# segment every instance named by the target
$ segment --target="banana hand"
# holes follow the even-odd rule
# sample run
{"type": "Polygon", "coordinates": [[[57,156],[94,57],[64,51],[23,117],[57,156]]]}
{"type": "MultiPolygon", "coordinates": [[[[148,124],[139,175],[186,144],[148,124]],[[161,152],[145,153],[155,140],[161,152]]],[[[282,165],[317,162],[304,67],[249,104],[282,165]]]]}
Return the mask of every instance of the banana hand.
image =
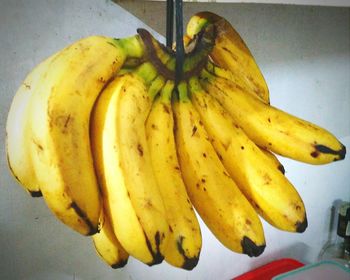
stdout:
{"type": "Polygon", "coordinates": [[[197,265],[201,248],[201,233],[199,224],[187,194],[180,170],[177,156],[173,130],[174,129],[173,116],[171,105],[171,97],[174,86],[173,82],[168,81],[162,91],[160,96],[154,102],[146,124],[146,132],[153,166],[162,197],[164,203],[170,230],[168,244],[165,253],[165,259],[169,264],[189,270],[193,269],[197,265]]]}
{"type": "Polygon", "coordinates": [[[212,75],[207,72],[203,71],[201,82],[204,88],[221,103],[230,114],[235,122],[242,128],[249,138],[262,148],[270,150],[274,153],[300,161],[312,164],[324,164],[343,159],[345,158],[346,149],[344,145],[340,143],[336,137],[326,130],[320,127],[264,103],[250,95],[244,92],[233,83],[227,80],[212,75]]]}
{"type": "MultiPolygon", "coordinates": [[[[48,206],[61,221],[78,232],[85,235],[92,235],[97,231],[101,208],[99,191],[94,170],[90,146],[89,127],[90,113],[97,97],[105,85],[119,70],[129,53],[114,39],[100,36],[93,36],[81,40],[62,50],[52,62],[44,75],[40,77],[39,85],[35,90],[31,101],[30,124],[31,124],[30,151],[31,156],[41,191],[48,206]]],[[[136,37],[127,40],[131,42],[137,41],[136,37]]],[[[134,51],[131,47],[129,51],[134,51]]]]}
{"type": "Polygon", "coordinates": [[[176,126],[175,135],[181,170],[187,189],[191,201],[201,217],[208,227],[223,245],[236,252],[246,254],[250,256],[259,256],[264,250],[265,246],[265,242],[263,230],[260,219],[254,209],[238,188],[223,166],[211,143],[202,123],[200,117],[187,96],[186,84],[179,84],[180,100],[174,103],[174,107],[176,126]]]}
{"type": "Polygon", "coordinates": [[[215,98],[203,91],[197,78],[191,78],[190,83],[191,97],[196,108],[199,113],[213,145],[227,171],[247,198],[252,204],[260,215],[267,221],[276,227],[283,230],[295,232],[302,232],[307,228],[307,223],[304,205],[299,195],[293,186],[276,166],[276,163],[263,153],[261,149],[252,142],[238,125],[232,121],[232,119],[228,113],[218,102],[215,98]]]}
{"type": "Polygon", "coordinates": [[[127,252],[132,256],[149,265],[153,265],[162,262],[169,229],[166,219],[166,214],[154,172],[146,138],[145,122],[151,108],[152,101],[151,97],[159,91],[163,84],[162,79],[156,79],[148,89],[145,77],[150,81],[157,75],[150,66],[146,64],[138,70],[138,74],[131,73],[118,77],[107,86],[100,96],[93,111],[91,122],[92,148],[97,173],[105,202],[107,214],[111,219],[116,236],[127,252]]]}

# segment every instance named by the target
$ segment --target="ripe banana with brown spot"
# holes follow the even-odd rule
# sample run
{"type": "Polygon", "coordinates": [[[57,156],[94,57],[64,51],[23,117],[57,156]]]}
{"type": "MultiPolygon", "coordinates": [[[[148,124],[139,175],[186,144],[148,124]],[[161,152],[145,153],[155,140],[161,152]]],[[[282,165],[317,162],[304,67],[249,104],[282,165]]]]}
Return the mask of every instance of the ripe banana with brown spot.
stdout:
{"type": "Polygon", "coordinates": [[[269,90],[265,80],[251,52],[239,34],[227,20],[211,12],[199,12],[191,17],[187,26],[187,36],[193,38],[204,28],[209,24],[214,24],[216,33],[215,44],[210,54],[210,58],[219,66],[231,72],[235,78],[240,81],[240,85],[246,92],[253,92],[266,103],[269,104],[269,90]]]}
{"type": "Polygon", "coordinates": [[[201,77],[200,81],[207,92],[216,98],[229,113],[237,124],[242,128],[251,140],[261,147],[273,151],[271,152],[303,162],[313,164],[324,164],[343,159],[345,158],[346,150],[345,146],[332,134],[328,131],[316,125],[268,105],[256,98],[244,92],[232,82],[213,75],[206,71],[202,71],[201,77]]]}
{"type": "Polygon", "coordinates": [[[244,132],[232,119],[228,113],[219,103],[216,99],[205,92],[202,88],[197,78],[192,78],[189,83],[190,85],[191,98],[195,107],[199,113],[205,128],[214,147],[227,171],[247,198],[252,204],[260,215],[267,221],[274,226],[282,230],[294,232],[304,232],[307,226],[307,222],[304,204],[301,198],[296,190],[283,174],[276,167],[275,162],[265,155],[259,147],[252,142],[244,132]]]}
{"type": "Polygon", "coordinates": [[[166,248],[169,226],[166,219],[166,212],[154,172],[146,137],[145,123],[151,109],[153,97],[159,92],[165,82],[157,73],[151,64],[144,63],[132,73],[128,73],[118,77],[109,84],[101,94],[96,103],[91,119],[91,130],[92,148],[98,180],[100,184],[107,213],[111,219],[115,234],[125,250],[132,256],[149,265],[153,265],[162,262],[166,248]]]}
{"type": "Polygon", "coordinates": [[[80,233],[86,235],[91,235],[97,232],[101,208],[100,196],[94,169],[90,145],[89,130],[90,114],[96,99],[109,80],[113,78],[130,54],[137,57],[142,56],[143,48],[137,37],[133,37],[119,40],[101,36],[92,36],[80,40],[67,47],[56,56],[45,73],[40,79],[31,100],[29,117],[30,129],[30,152],[39,186],[46,203],[60,221],[80,233]]]}
{"type": "Polygon", "coordinates": [[[154,102],[146,123],[146,133],[150,151],[153,166],[164,204],[170,229],[167,248],[164,255],[166,261],[173,266],[180,267],[191,271],[198,263],[202,243],[200,227],[197,218],[187,194],[186,188],[183,181],[176,152],[175,140],[173,132],[174,126],[173,114],[171,106],[171,98],[174,85],[173,81],[168,81],[162,90],[161,94],[154,102]]]}
{"type": "Polygon", "coordinates": [[[233,251],[251,256],[258,256],[264,251],[265,245],[264,233],[261,222],[256,212],[231,178],[222,164],[212,145],[198,113],[193,106],[187,95],[187,83],[182,83],[178,86],[179,94],[179,100],[175,101],[174,105],[175,119],[175,137],[180,165],[184,181],[186,185],[189,196],[195,208],[208,227],[222,244],[233,251]]]}

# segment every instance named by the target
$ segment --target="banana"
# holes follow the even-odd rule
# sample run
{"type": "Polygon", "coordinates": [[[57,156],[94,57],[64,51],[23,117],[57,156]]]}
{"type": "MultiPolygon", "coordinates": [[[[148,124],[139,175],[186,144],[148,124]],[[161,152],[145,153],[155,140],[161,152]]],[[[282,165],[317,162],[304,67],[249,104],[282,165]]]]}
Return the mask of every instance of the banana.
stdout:
{"type": "Polygon", "coordinates": [[[129,255],[121,245],[114,233],[112,225],[110,219],[104,210],[102,210],[100,220],[100,227],[99,232],[93,235],[92,238],[94,245],[96,251],[102,260],[114,269],[124,267],[127,263],[129,255]]]}
{"type": "Polygon", "coordinates": [[[205,71],[202,71],[201,78],[201,82],[205,90],[215,97],[230,114],[234,120],[257,145],[265,149],[270,150],[275,153],[299,161],[312,164],[324,164],[343,159],[345,158],[346,150],[345,146],[332,134],[328,131],[316,125],[301,119],[262,102],[258,99],[244,92],[233,83],[219,77],[214,76],[205,71]]]}
{"type": "Polygon", "coordinates": [[[173,105],[175,114],[175,136],[180,166],[184,181],[186,185],[189,196],[195,208],[208,227],[222,244],[233,251],[246,254],[250,256],[258,256],[264,251],[265,245],[264,233],[260,219],[254,209],[238,188],[223,166],[211,143],[198,113],[193,106],[187,95],[187,83],[182,83],[178,86],[179,96],[179,101],[175,101],[173,105]]]}
{"type": "Polygon", "coordinates": [[[90,114],[94,103],[103,88],[117,73],[129,54],[140,58],[144,52],[138,37],[134,37],[118,40],[101,36],[92,36],[80,40],[67,47],[52,61],[45,74],[41,78],[30,103],[30,153],[40,188],[46,203],[59,220],[74,230],[84,235],[91,235],[97,232],[101,208],[100,197],[91,154],[89,134],[89,126],[90,114]]]}
{"type": "Polygon", "coordinates": [[[146,137],[145,122],[150,111],[153,97],[157,94],[165,82],[161,77],[156,78],[157,72],[150,63],[144,63],[134,72],[117,77],[106,87],[96,102],[91,118],[91,130],[92,148],[97,175],[106,208],[107,214],[111,219],[114,231],[123,248],[132,256],[144,263],[152,265],[162,262],[169,231],[169,226],[166,220],[166,213],[155,176],[146,137]],[[149,87],[149,83],[154,80],[149,87]]]}
{"type": "Polygon", "coordinates": [[[259,95],[256,95],[254,91],[253,91],[248,87],[247,86],[244,81],[240,75],[236,75],[232,72],[229,70],[222,68],[210,61],[208,61],[206,69],[208,71],[214,75],[228,80],[233,82],[234,83],[244,91],[247,93],[251,94],[264,102],[268,104],[269,101],[264,99],[264,98],[259,95]]]}
{"type": "Polygon", "coordinates": [[[267,221],[274,226],[282,230],[294,232],[304,232],[307,226],[307,222],[305,208],[301,198],[296,190],[283,174],[276,168],[276,164],[268,157],[261,150],[255,143],[251,141],[240,127],[234,123],[227,112],[218,102],[215,98],[203,91],[197,78],[192,78],[189,83],[190,87],[191,97],[195,107],[199,113],[213,145],[227,171],[236,183],[245,196],[252,204],[260,215],[267,221]]]}
{"type": "Polygon", "coordinates": [[[269,90],[265,80],[251,52],[243,40],[238,33],[227,20],[213,13],[207,12],[200,12],[191,17],[187,26],[187,36],[192,38],[201,30],[210,23],[215,25],[216,35],[215,44],[209,57],[218,65],[223,68],[230,71],[241,83],[241,87],[248,92],[253,92],[261,99],[265,101],[265,103],[269,104],[269,90]]]}
{"type": "Polygon", "coordinates": [[[198,263],[202,242],[199,224],[187,194],[186,189],[181,174],[178,161],[173,130],[174,126],[173,121],[173,115],[171,105],[171,97],[174,84],[172,81],[168,81],[162,90],[161,95],[154,102],[146,123],[146,133],[153,166],[165,207],[170,231],[168,243],[165,253],[165,259],[169,264],[189,270],[192,270],[198,263]]]}
{"type": "Polygon", "coordinates": [[[11,173],[25,190],[33,197],[38,197],[42,196],[37,179],[35,174],[34,167],[30,159],[29,144],[30,139],[28,118],[31,98],[39,84],[41,77],[47,70],[51,62],[53,61],[57,54],[55,54],[42,62],[33,69],[27,76],[17,91],[12,101],[8,115],[6,125],[6,146],[8,163],[11,173]]]}

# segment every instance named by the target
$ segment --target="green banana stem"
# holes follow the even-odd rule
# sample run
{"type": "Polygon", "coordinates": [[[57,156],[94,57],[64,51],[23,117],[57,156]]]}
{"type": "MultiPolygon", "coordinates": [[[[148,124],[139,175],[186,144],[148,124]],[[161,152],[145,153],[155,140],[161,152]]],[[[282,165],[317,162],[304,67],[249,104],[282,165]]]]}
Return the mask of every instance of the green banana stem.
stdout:
{"type": "Polygon", "coordinates": [[[153,101],[156,95],[161,91],[164,86],[165,82],[165,79],[161,76],[157,76],[151,83],[150,88],[149,86],[148,94],[150,97],[152,101],[153,101]]]}
{"type": "Polygon", "coordinates": [[[137,67],[133,73],[134,73],[140,77],[145,81],[146,85],[150,85],[153,80],[158,76],[158,73],[156,69],[153,65],[153,64],[149,62],[146,62],[137,67]]]}
{"type": "Polygon", "coordinates": [[[124,50],[127,57],[129,57],[140,58],[144,56],[144,46],[143,42],[139,36],[140,35],[136,35],[134,36],[123,38],[117,38],[113,39],[112,44],[123,49],[124,50]]]}
{"type": "Polygon", "coordinates": [[[181,102],[185,102],[183,103],[190,102],[190,100],[188,94],[188,86],[186,81],[182,81],[178,84],[177,88],[179,96],[180,103],[181,102]]]}
{"type": "Polygon", "coordinates": [[[189,24],[187,27],[187,35],[191,37],[192,38],[196,35],[207,26],[210,22],[205,18],[200,18],[196,24],[197,25],[189,24]]]}
{"type": "Polygon", "coordinates": [[[198,78],[199,77],[193,76],[195,77],[191,77],[189,81],[189,91],[192,96],[192,94],[196,94],[202,92],[203,92],[203,90],[198,78]]]}
{"type": "Polygon", "coordinates": [[[218,67],[214,64],[212,62],[208,61],[207,63],[206,70],[212,73],[215,73],[218,67]]]}
{"type": "MultiPolygon", "coordinates": [[[[175,74],[176,62],[175,55],[173,51],[163,46],[145,29],[138,29],[138,32],[145,46],[145,55],[149,61],[151,61],[159,73],[167,79],[171,80],[175,80],[175,74]]],[[[193,50],[185,55],[183,71],[183,78],[187,80],[192,76],[197,75],[203,67],[204,68],[207,62],[209,53],[210,53],[214,45],[216,33],[215,34],[214,26],[210,24],[200,32],[197,37],[196,44],[193,50]]]]}
{"type": "Polygon", "coordinates": [[[200,78],[203,80],[207,80],[209,81],[215,79],[215,75],[214,75],[206,70],[207,69],[202,69],[201,73],[200,74],[200,78]]]}
{"type": "Polygon", "coordinates": [[[166,104],[169,104],[171,101],[172,94],[174,87],[174,82],[170,80],[168,80],[165,85],[162,89],[161,93],[161,97],[160,97],[162,102],[166,104]]]}

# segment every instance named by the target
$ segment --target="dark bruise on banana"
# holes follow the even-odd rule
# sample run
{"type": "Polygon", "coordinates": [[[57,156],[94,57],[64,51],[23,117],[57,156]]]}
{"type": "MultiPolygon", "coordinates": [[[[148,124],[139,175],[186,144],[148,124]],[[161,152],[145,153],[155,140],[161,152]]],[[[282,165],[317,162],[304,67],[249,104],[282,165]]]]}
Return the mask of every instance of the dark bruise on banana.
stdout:
{"type": "Polygon", "coordinates": [[[97,233],[98,231],[98,225],[97,227],[93,225],[93,224],[89,219],[85,212],[76,204],[78,203],[73,202],[70,204],[70,208],[72,208],[76,213],[84,222],[88,228],[89,230],[86,235],[93,235],[97,233]]]}
{"type": "Polygon", "coordinates": [[[183,247],[184,236],[179,236],[178,240],[177,241],[177,249],[179,253],[183,256],[184,260],[184,261],[181,267],[184,269],[188,270],[192,270],[197,264],[199,260],[199,256],[200,255],[189,258],[186,253],[183,247]]]}
{"type": "MultiPolygon", "coordinates": [[[[147,236],[145,232],[144,233],[145,238],[146,240],[146,244],[149,251],[152,256],[152,262],[148,263],[146,263],[150,266],[154,265],[159,264],[163,261],[164,257],[161,253],[160,250],[161,238],[164,238],[164,236],[161,236],[159,232],[160,231],[157,231],[154,237],[154,239],[156,247],[156,251],[153,251],[151,242],[147,236]]],[[[164,235],[164,233],[162,234],[164,235]]]]}

